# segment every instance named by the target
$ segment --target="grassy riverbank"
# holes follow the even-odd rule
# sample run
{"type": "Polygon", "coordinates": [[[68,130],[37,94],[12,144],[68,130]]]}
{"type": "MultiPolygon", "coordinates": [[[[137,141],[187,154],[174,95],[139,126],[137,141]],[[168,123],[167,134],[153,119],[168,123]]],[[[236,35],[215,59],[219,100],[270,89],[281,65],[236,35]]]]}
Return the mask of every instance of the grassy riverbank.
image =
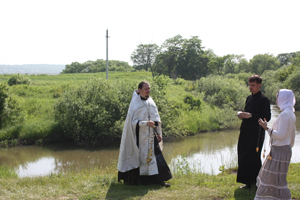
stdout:
{"type": "MultiPolygon", "coordinates": [[[[235,116],[237,105],[241,105],[249,91],[244,82],[231,79],[223,79],[219,77],[211,77],[201,82],[194,82],[177,79],[173,80],[168,77],[160,77],[154,80],[149,72],[110,72],[108,82],[105,78],[106,73],[95,73],[89,74],[85,73],[73,74],[45,75],[24,75],[25,79],[30,79],[30,85],[19,85],[7,86],[7,102],[2,119],[2,126],[0,132],[0,146],[14,146],[18,145],[52,143],[80,140],[83,145],[93,145],[100,141],[118,140],[121,135],[123,125],[133,90],[141,80],[149,81],[153,89],[151,95],[158,106],[163,124],[164,137],[174,137],[192,135],[200,132],[211,131],[236,127],[240,122],[235,116]],[[237,90],[241,96],[235,95],[237,90]]],[[[0,84],[6,84],[12,75],[0,75],[0,84]]]]}
{"type": "MultiPolygon", "coordinates": [[[[173,174],[174,177],[168,182],[172,185],[169,189],[154,185],[146,186],[125,186],[117,181],[117,177],[116,166],[109,168],[88,170],[77,173],[70,173],[55,175],[51,175],[43,177],[25,178],[18,178],[14,173],[8,172],[8,168],[0,167],[0,199],[90,199],[178,199],[185,199],[189,200],[194,199],[226,199],[249,200],[254,198],[255,194],[254,188],[249,191],[244,189],[240,189],[241,184],[236,182],[236,175],[229,170],[218,175],[214,176],[196,173],[184,174],[180,172],[173,174]]],[[[288,173],[288,186],[291,191],[293,199],[300,199],[300,163],[295,164],[291,164],[288,173]]]]}

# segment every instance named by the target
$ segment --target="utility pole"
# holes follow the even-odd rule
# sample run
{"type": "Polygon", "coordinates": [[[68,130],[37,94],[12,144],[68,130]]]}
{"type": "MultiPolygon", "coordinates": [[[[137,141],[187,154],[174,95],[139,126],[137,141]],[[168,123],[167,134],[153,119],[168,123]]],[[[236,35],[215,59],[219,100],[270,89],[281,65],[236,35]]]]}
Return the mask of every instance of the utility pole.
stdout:
{"type": "Polygon", "coordinates": [[[108,28],[106,31],[106,80],[108,80],[108,28]]]}

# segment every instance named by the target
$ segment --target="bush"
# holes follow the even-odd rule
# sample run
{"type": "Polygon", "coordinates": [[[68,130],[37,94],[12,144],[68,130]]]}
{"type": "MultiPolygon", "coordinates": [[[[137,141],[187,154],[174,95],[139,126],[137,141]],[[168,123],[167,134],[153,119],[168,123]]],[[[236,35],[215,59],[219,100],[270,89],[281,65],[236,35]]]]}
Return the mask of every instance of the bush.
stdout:
{"type": "Polygon", "coordinates": [[[8,89],[6,84],[1,83],[0,86],[0,129],[2,126],[3,115],[5,108],[6,99],[8,96],[8,92],[7,94],[8,89]]]}
{"type": "Polygon", "coordinates": [[[201,105],[201,100],[197,98],[192,95],[188,94],[190,95],[186,95],[184,99],[184,101],[187,105],[188,103],[190,107],[190,110],[195,110],[193,109],[199,110],[201,105]]]}
{"type": "MultiPolygon", "coordinates": [[[[78,88],[69,88],[58,100],[58,102],[55,106],[55,118],[61,127],[64,135],[62,137],[71,139],[81,145],[91,146],[97,144],[102,144],[115,139],[120,139],[123,128],[123,124],[126,118],[129,106],[134,89],[137,89],[138,83],[130,80],[122,81],[118,81],[113,83],[100,79],[91,79],[90,81],[78,88]]],[[[171,105],[175,105],[168,101],[165,90],[166,86],[172,81],[167,77],[162,76],[154,78],[150,83],[151,87],[151,96],[154,100],[158,108],[163,125],[163,130],[166,132],[171,131],[173,127],[172,124],[173,122],[179,114],[178,110],[171,105]]]]}
{"type": "Polygon", "coordinates": [[[201,93],[204,93],[204,99],[210,104],[223,108],[228,105],[235,110],[242,110],[244,107],[245,99],[250,94],[244,82],[234,78],[226,78],[219,76],[209,76],[205,78],[204,77],[196,81],[195,90],[201,93]]]}
{"type": "Polygon", "coordinates": [[[186,84],[186,80],[185,80],[181,78],[176,78],[175,80],[174,78],[174,83],[177,85],[185,85],[186,84]]]}
{"type": "Polygon", "coordinates": [[[10,126],[14,124],[22,122],[24,118],[24,114],[22,111],[21,107],[17,98],[13,95],[9,95],[5,103],[5,108],[2,115],[3,116],[2,121],[3,128],[5,126],[10,126]]]}
{"type": "Polygon", "coordinates": [[[98,143],[104,143],[108,140],[112,140],[121,136],[123,126],[123,122],[125,119],[135,84],[131,81],[110,83],[101,79],[94,79],[89,81],[84,85],[77,89],[70,89],[66,92],[63,95],[55,106],[55,117],[62,128],[65,137],[69,138],[81,145],[94,145],[98,143]]]}
{"type": "Polygon", "coordinates": [[[9,86],[21,84],[28,84],[26,85],[30,84],[30,79],[26,78],[28,77],[22,76],[18,73],[19,74],[13,75],[13,76],[9,78],[8,83],[9,86]]]}

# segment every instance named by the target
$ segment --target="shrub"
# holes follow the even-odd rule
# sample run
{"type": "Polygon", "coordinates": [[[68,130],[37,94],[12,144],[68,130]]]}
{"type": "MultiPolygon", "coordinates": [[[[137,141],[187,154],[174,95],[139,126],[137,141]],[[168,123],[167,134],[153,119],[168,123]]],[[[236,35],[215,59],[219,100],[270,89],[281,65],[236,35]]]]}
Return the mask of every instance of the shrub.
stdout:
{"type": "MultiPolygon", "coordinates": [[[[81,145],[88,145],[102,144],[112,140],[120,138],[123,128],[123,124],[127,115],[128,109],[134,89],[137,89],[138,83],[130,80],[122,81],[118,81],[113,83],[100,79],[91,79],[90,81],[78,88],[70,88],[62,94],[62,97],[58,99],[58,102],[55,106],[55,118],[61,127],[65,138],[69,138],[81,145]]],[[[177,109],[172,107],[166,96],[165,88],[170,83],[170,79],[168,77],[160,76],[150,81],[151,89],[151,96],[154,100],[158,108],[164,127],[163,126],[164,131],[172,130],[172,123],[179,114],[177,109]]]]}
{"type": "Polygon", "coordinates": [[[243,109],[246,97],[250,94],[244,82],[240,80],[232,78],[226,78],[219,76],[209,76],[205,78],[204,77],[197,81],[196,82],[195,90],[201,93],[204,93],[204,100],[205,100],[210,104],[223,108],[227,105],[229,105],[235,110],[241,110],[243,109]]]}
{"type": "Polygon", "coordinates": [[[186,95],[184,99],[184,102],[188,104],[189,104],[190,108],[190,110],[199,109],[200,109],[201,104],[201,100],[197,98],[192,95],[188,94],[190,95],[186,95]]]}
{"type": "Polygon", "coordinates": [[[22,76],[18,73],[19,74],[13,75],[13,76],[9,78],[8,83],[9,86],[21,84],[28,84],[26,85],[30,84],[30,79],[26,78],[28,77],[22,76]]]}
{"type": "Polygon", "coordinates": [[[62,128],[64,135],[82,145],[94,145],[98,143],[104,143],[105,141],[120,137],[122,130],[122,124],[125,119],[134,88],[134,84],[131,81],[123,82],[110,83],[101,79],[93,79],[76,89],[70,89],[66,92],[63,95],[55,106],[55,117],[62,128]]]}
{"type": "Polygon", "coordinates": [[[181,78],[176,78],[174,81],[175,84],[178,85],[185,85],[186,84],[186,80],[185,80],[181,78]]]}
{"type": "Polygon", "coordinates": [[[0,129],[2,125],[3,115],[3,114],[5,107],[6,99],[8,96],[8,92],[7,94],[8,89],[6,84],[1,83],[0,86],[0,129]]]}

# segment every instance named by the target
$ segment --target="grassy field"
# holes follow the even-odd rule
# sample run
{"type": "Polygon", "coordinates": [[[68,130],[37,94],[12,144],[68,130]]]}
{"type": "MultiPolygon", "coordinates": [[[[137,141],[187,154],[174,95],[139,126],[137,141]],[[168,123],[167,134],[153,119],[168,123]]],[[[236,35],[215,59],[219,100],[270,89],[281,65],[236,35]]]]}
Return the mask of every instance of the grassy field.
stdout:
{"type": "MultiPolygon", "coordinates": [[[[90,73],[47,75],[23,75],[31,80],[29,85],[18,85],[8,86],[8,94],[12,100],[19,109],[16,115],[20,118],[19,122],[11,123],[7,123],[0,131],[0,146],[10,146],[32,144],[39,144],[51,142],[59,142],[65,140],[61,138],[60,126],[55,119],[55,113],[54,106],[64,95],[68,91],[75,91],[84,85],[88,84],[88,80],[96,80],[100,82],[106,82],[113,85],[121,92],[127,85],[118,85],[118,83],[123,81],[137,85],[142,80],[153,82],[151,73],[147,72],[109,72],[109,81],[106,81],[106,73],[90,73]]],[[[208,104],[203,100],[203,94],[187,90],[193,83],[182,79],[176,80],[172,80],[167,77],[162,81],[167,81],[164,95],[168,101],[168,107],[169,111],[159,111],[164,118],[164,122],[168,119],[168,123],[164,123],[165,128],[165,136],[173,137],[190,135],[205,131],[210,131],[234,127],[240,123],[235,116],[235,112],[231,109],[222,109],[208,104]],[[189,95],[196,99],[200,99],[201,106],[196,109],[191,109],[189,104],[183,102],[187,95],[189,95]],[[177,114],[176,118],[169,113],[170,110],[177,114]],[[175,121],[178,125],[176,129],[171,126],[175,121]]],[[[7,83],[9,79],[12,75],[0,75],[0,83],[7,83]]],[[[121,133],[119,130],[118,133],[114,133],[118,138],[121,133]]],[[[130,89],[130,96],[132,91],[130,89]]]]}
{"type": "MultiPolygon", "coordinates": [[[[239,188],[242,184],[236,182],[236,175],[229,170],[214,176],[196,173],[186,173],[177,172],[169,182],[172,187],[166,188],[157,185],[143,186],[126,186],[117,181],[117,176],[116,165],[110,168],[88,170],[72,174],[70,173],[30,178],[18,178],[13,172],[9,172],[9,169],[2,167],[0,169],[0,199],[83,199],[87,200],[98,199],[174,199],[182,200],[201,199],[225,199],[248,200],[253,199],[255,195],[255,188],[248,190],[239,188]]],[[[291,164],[289,170],[287,179],[288,181],[288,186],[291,191],[293,199],[300,199],[300,163],[296,164],[291,164]]]]}

